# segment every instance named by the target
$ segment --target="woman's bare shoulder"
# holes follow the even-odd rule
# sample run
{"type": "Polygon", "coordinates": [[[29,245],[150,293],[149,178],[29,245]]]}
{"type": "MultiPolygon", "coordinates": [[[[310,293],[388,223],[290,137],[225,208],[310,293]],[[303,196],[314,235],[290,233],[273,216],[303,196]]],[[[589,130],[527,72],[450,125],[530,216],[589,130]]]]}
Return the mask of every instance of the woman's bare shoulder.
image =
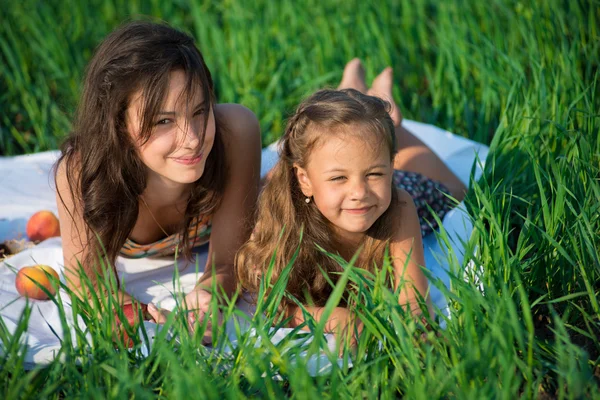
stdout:
{"type": "Polygon", "coordinates": [[[225,126],[227,132],[226,137],[233,139],[225,141],[235,144],[234,148],[243,148],[245,146],[252,146],[260,143],[260,132],[259,121],[253,112],[249,109],[239,104],[226,103],[228,104],[218,104],[215,108],[215,113],[225,126]]]}
{"type": "Polygon", "coordinates": [[[77,180],[79,176],[80,168],[80,160],[78,156],[72,153],[71,155],[63,156],[59,159],[54,167],[55,169],[55,178],[57,193],[59,195],[68,195],[68,197],[72,197],[73,193],[73,189],[77,187],[77,180]]]}
{"type": "Polygon", "coordinates": [[[239,133],[248,131],[250,129],[258,129],[259,122],[253,111],[242,105],[231,103],[226,103],[222,104],[215,105],[215,112],[219,118],[223,121],[227,128],[234,133],[240,134],[239,133]]]}

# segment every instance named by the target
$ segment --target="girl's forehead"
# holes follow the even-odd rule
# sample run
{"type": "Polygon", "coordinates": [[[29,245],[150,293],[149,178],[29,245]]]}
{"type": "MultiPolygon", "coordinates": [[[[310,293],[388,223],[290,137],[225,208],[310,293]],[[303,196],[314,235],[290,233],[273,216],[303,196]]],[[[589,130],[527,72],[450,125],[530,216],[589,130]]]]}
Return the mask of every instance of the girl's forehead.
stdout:
{"type": "Polygon", "coordinates": [[[314,138],[314,142],[313,149],[324,148],[328,151],[332,151],[335,147],[341,149],[347,147],[351,150],[356,148],[356,150],[364,149],[365,154],[370,153],[379,153],[382,148],[388,148],[388,141],[384,138],[382,133],[374,129],[372,125],[366,123],[356,122],[357,123],[345,124],[329,128],[319,127],[309,128],[314,138]]]}
{"type": "Polygon", "coordinates": [[[308,127],[308,133],[312,135],[316,144],[322,144],[318,142],[330,141],[335,138],[344,142],[352,140],[355,140],[366,145],[376,146],[376,147],[380,146],[383,139],[387,132],[382,132],[371,124],[365,121],[366,122],[357,122],[346,124],[342,124],[335,126],[326,127],[315,125],[317,124],[308,127]]]}
{"type": "Polygon", "coordinates": [[[312,150],[309,156],[308,163],[309,168],[316,169],[327,169],[333,166],[344,166],[345,168],[362,167],[367,164],[379,164],[389,162],[389,151],[386,146],[379,143],[375,140],[363,137],[359,135],[330,134],[325,138],[322,137],[312,150]]]}

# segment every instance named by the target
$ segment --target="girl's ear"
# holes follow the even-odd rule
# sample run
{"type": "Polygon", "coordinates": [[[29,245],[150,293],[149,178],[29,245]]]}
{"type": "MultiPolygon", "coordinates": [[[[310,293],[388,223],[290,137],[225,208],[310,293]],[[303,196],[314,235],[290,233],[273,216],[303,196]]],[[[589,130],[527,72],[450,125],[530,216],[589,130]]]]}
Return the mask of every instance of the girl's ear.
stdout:
{"type": "Polygon", "coordinates": [[[299,184],[301,190],[306,197],[310,197],[313,195],[312,190],[312,186],[306,170],[300,167],[296,164],[294,164],[294,168],[295,174],[299,184]]]}

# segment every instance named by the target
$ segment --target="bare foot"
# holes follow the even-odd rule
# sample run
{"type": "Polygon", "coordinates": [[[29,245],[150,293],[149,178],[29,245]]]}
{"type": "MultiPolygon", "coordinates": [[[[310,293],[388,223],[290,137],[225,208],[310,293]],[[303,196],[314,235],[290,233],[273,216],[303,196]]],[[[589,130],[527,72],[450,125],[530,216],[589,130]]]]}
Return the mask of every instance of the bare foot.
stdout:
{"type": "Polygon", "coordinates": [[[362,93],[366,93],[367,89],[365,81],[365,72],[361,62],[359,58],[354,58],[346,64],[344,69],[343,76],[338,89],[354,89],[359,91],[362,93]]]}
{"type": "Polygon", "coordinates": [[[375,96],[380,98],[390,103],[391,106],[390,115],[396,127],[400,126],[402,119],[402,115],[393,98],[392,92],[393,82],[393,71],[391,67],[387,67],[374,79],[371,88],[367,92],[368,95],[375,96]]]}

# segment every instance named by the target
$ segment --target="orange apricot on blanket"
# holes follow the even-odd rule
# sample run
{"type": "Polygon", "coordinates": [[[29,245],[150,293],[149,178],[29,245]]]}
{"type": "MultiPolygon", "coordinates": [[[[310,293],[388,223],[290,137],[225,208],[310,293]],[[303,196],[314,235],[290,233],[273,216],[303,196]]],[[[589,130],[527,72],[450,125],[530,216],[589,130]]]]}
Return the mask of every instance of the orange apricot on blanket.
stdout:
{"type": "Polygon", "coordinates": [[[54,295],[56,291],[51,282],[50,276],[54,277],[58,282],[59,278],[58,274],[52,267],[45,265],[35,265],[21,268],[17,274],[15,282],[16,289],[20,295],[39,300],[44,300],[48,299],[48,296],[40,286],[44,287],[50,294],[54,295]]]}
{"type": "Polygon", "coordinates": [[[26,233],[31,241],[42,241],[52,237],[60,236],[60,228],[59,221],[52,211],[42,210],[32,215],[28,221],[26,227],[26,233]]]}

